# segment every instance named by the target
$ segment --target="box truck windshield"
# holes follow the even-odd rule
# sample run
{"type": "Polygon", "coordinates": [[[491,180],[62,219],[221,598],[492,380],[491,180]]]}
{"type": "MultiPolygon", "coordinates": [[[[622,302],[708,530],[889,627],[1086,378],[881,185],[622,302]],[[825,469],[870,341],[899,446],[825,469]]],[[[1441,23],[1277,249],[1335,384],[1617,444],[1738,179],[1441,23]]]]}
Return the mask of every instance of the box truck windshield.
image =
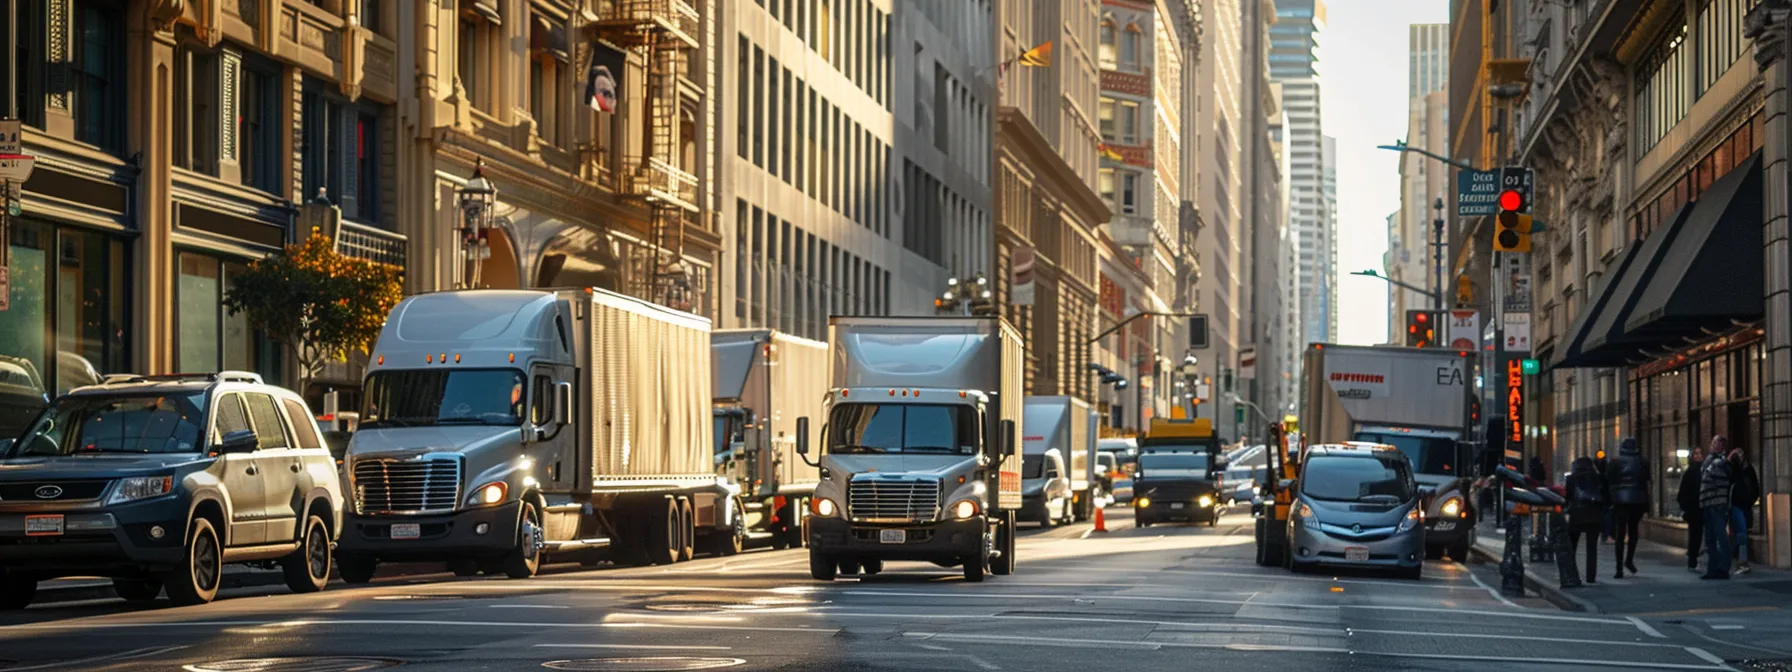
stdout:
{"type": "Polygon", "coordinates": [[[1144,454],[1137,458],[1139,476],[1143,478],[1159,477],[1202,478],[1209,478],[1208,456],[1200,453],[1173,453],[1169,454],[1144,454]]]}
{"type": "Polygon", "coordinates": [[[979,445],[977,411],[970,405],[922,404],[854,404],[839,405],[833,410],[830,420],[829,451],[839,454],[925,453],[975,455],[979,445]]]}
{"type": "Polygon", "coordinates": [[[483,425],[519,426],[524,418],[524,373],[514,369],[415,369],[407,370],[378,371],[368,377],[360,429],[446,425],[483,425]]]}
{"type": "Polygon", "coordinates": [[[1450,438],[1390,432],[1358,432],[1354,440],[1393,445],[1408,458],[1415,473],[1452,476],[1457,475],[1456,454],[1456,443],[1450,438]]]}

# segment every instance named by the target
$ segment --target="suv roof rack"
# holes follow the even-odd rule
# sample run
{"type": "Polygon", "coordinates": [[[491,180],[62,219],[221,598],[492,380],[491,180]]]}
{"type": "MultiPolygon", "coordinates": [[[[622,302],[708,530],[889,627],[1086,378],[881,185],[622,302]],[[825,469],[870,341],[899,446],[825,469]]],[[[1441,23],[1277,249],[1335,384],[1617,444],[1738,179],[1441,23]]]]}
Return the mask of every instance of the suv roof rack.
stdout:
{"type": "Polygon", "coordinates": [[[213,373],[178,373],[146,375],[142,374],[108,374],[102,377],[101,384],[106,385],[132,383],[192,381],[221,382],[234,382],[256,384],[265,383],[260,375],[252,372],[238,371],[222,371],[213,373]]]}

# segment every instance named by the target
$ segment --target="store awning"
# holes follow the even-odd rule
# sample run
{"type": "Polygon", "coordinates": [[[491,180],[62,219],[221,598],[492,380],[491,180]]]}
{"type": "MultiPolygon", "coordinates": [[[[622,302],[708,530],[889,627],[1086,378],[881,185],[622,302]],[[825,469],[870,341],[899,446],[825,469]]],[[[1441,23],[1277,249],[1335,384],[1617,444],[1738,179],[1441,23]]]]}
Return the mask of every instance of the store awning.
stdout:
{"type": "Polygon", "coordinates": [[[1610,273],[1603,277],[1605,281],[1600,288],[1589,292],[1592,299],[1570,324],[1564,333],[1563,346],[1549,363],[1549,368],[1576,368],[1582,366],[1579,362],[1586,339],[1598,317],[1610,304],[1620,280],[1637,256],[1641,245],[1633,243],[1625,248],[1610,273]]]}
{"type": "Polygon", "coordinates": [[[1686,204],[1637,246],[1636,256],[1616,281],[1606,305],[1598,314],[1587,334],[1576,367],[1610,367],[1621,366],[1638,357],[1638,351],[1652,344],[1633,339],[1625,333],[1624,327],[1641,296],[1643,289],[1659,267],[1664,254],[1676,241],[1694,205],[1686,204]]]}
{"type": "Polygon", "coordinates": [[[1760,248],[1763,199],[1761,153],[1757,153],[1715,181],[1700,197],[1671,248],[1667,250],[1624,324],[1628,337],[1675,349],[1706,335],[1734,327],[1736,321],[1751,322],[1760,318],[1764,309],[1764,258],[1760,248]]]}

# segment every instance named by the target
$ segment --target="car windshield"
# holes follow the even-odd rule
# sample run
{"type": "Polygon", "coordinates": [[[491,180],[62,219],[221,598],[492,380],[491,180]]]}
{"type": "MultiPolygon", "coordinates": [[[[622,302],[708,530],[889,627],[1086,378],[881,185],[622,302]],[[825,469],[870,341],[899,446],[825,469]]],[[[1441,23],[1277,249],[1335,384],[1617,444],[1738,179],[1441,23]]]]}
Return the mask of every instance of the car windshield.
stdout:
{"type": "Polygon", "coordinates": [[[1024,455],[1023,460],[1022,475],[1023,479],[1037,479],[1044,477],[1045,466],[1047,461],[1044,455],[1024,455]]]}
{"type": "Polygon", "coordinates": [[[967,405],[923,404],[842,404],[832,411],[829,429],[829,451],[840,454],[926,453],[971,455],[977,452],[980,442],[975,408],[967,405]]]}
{"type": "Polygon", "coordinates": [[[1372,456],[1317,455],[1309,458],[1300,481],[1302,494],[1314,499],[1329,501],[1398,503],[1410,500],[1414,495],[1410,466],[1406,460],[1391,454],[1379,454],[1372,456]]]}
{"type": "Polygon", "coordinates": [[[360,429],[391,427],[412,427],[446,425],[484,425],[519,426],[524,418],[524,373],[513,369],[432,369],[379,371],[367,378],[360,429]]]}
{"type": "Polygon", "coordinates": [[[1170,453],[1168,454],[1146,454],[1138,457],[1137,476],[1141,478],[1154,478],[1159,477],[1182,478],[1196,477],[1207,478],[1209,459],[1207,455],[1202,453],[1170,453]]]}
{"type": "Polygon", "coordinates": [[[167,394],[99,395],[65,396],[43,412],[13,445],[12,456],[47,456],[94,453],[170,453],[193,452],[201,448],[206,409],[206,394],[201,392],[167,394]]]}
{"type": "Polygon", "coordinates": [[[725,453],[728,449],[730,445],[730,438],[728,430],[730,425],[728,416],[724,415],[715,415],[713,420],[714,424],[713,433],[715,445],[714,446],[714,452],[718,455],[725,453]]]}
{"type": "Polygon", "coordinates": [[[1416,473],[1454,476],[1458,474],[1455,463],[1456,443],[1448,438],[1418,435],[1396,432],[1359,432],[1354,440],[1392,445],[1405,455],[1416,473]]]}

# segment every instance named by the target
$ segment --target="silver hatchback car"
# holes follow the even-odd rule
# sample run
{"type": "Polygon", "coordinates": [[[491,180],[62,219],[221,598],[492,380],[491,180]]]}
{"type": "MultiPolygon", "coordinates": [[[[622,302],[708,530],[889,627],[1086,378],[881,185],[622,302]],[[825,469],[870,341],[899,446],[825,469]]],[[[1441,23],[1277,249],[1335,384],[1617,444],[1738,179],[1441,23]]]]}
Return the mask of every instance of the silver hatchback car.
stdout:
{"type": "Polygon", "coordinates": [[[1290,520],[1291,562],[1297,571],[1321,565],[1392,569],[1405,578],[1420,578],[1425,554],[1425,531],[1419,488],[1406,457],[1392,445],[1360,444],[1309,447],[1298,481],[1298,490],[1290,520]]]}

